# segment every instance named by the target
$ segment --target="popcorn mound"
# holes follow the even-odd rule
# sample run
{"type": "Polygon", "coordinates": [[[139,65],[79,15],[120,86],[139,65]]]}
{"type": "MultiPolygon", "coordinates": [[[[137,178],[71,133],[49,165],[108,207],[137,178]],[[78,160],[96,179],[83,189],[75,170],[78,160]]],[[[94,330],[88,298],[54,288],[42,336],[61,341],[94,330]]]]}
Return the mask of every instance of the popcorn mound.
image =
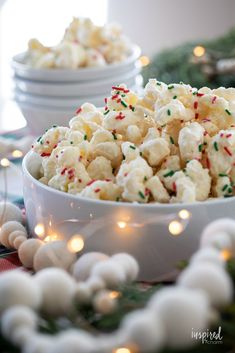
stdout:
{"type": "Polygon", "coordinates": [[[86,103],[81,106],[69,123],[69,127],[51,127],[33,146],[34,151],[42,156],[41,182],[53,188],[72,194],[94,199],[146,203],[167,203],[204,201],[210,198],[230,197],[234,195],[235,169],[235,89],[222,87],[214,90],[204,87],[198,90],[182,83],[167,85],[154,79],[150,79],[141,97],[127,89],[124,84],[112,88],[111,96],[105,99],[105,108],[96,108],[93,104],[86,103]]]}
{"type": "Polygon", "coordinates": [[[131,49],[131,44],[128,38],[122,34],[122,31],[119,25],[115,24],[107,24],[104,26],[96,26],[89,18],[74,18],[70,25],[66,30],[63,38],[57,46],[50,47],[46,47],[36,39],[31,39],[28,44],[28,49],[26,56],[25,63],[31,67],[40,68],[70,68],[75,69],[79,67],[101,67],[113,63],[121,62],[129,56],[131,49]]]}

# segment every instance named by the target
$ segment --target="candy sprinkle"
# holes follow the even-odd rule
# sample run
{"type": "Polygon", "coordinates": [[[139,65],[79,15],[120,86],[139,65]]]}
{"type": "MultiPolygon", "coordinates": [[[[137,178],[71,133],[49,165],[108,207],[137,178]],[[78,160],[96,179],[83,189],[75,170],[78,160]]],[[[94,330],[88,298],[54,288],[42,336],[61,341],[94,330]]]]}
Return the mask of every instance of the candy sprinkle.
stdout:
{"type": "Polygon", "coordinates": [[[217,96],[214,96],[212,99],[212,104],[214,104],[216,102],[217,96]]]}
{"type": "Polygon", "coordinates": [[[218,144],[215,140],[215,142],[213,144],[215,150],[218,151],[219,151],[218,144]]]}
{"type": "Polygon", "coordinates": [[[169,108],[167,111],[167,115],[170,116],[171,114],[171,112],[169,108]]]}
{"type": "Polygon", "coordinates": [[[230,111],[227,109],[225,109],[225,111],[228,115],[232,115],[230,111]]]}
{"type": "Polygon", "coordinates": [[[201,152],[203,147],[203,144],[199,144],[198,148],[199,152],[201,152]]]}
{"type": "Polygon", "coordinates": [[[113,131],[112,133],[114,140],[117,140],[117,137],[115,133],[113,131]]]}
{"type": "Polygon", "coordinates": [[[222,189],[222,191],[225,191],[227,189],[228,185],[229,184],[225,184],[222,189]]]}
{"type": "Polygon", "coordinates": [[[85,133],[84,138],[84,140],[87,140],[87,135],[85,133]]]}
{"type": "Polygon", "coordinates": [[[136,147],[132,145],[131,145],[128,147],[134,150],[136,149],[136,147]]]}
{"type": "Polygon", "coordinates": [[[172,99],[177,99],[177,95],[176,95],[172,97],[174,98],[172,99]]]}
{"type": "Polygon", "coordinates": [[[145,199],[145,196],[142,191],[139,191],[138,194],[142,199],[145,199]]]}
{"type": "Polygon", "coordinates": [[[227,154],[231,157],[232,156],[232,152],[227,148],[229,147],[224,146],[224,149],[227,154]]]}
{"type": "Polygon", "coordinates": [[[194,103],[194,109],[196,110],[198,107],[198,102],[196,100],[194,103]]]}
{"type": "Polygon", "coordinates": [[[106,115],[111,111],[109,110],[107,110],[102,114],[106,115]]]}
{"type": "Polygon", "coordinates": [[[223,173],[219,173],[219,176],[222,177],[227,177],[227,174],[223,173]]]}
{"type": "Polygon", "coordinates": [[[96,193],[97,193],[102,190],[99,188],[98,188],[93,191],[96,193]]]}
{"type": "Polygon", "coordinates": [[[166,177],[173,176],[175,172],[172,170],[163,175],[163,177],[166,177]]]}
{"type": "Polygon", "coordinates": [[[174,144],[174,140],[172,136],[170,136],[170,140],[171,144],[174,144]]]}
{"type": "Polygon", "coordinates": [[[80,106],[76,111],[76,115],[77,114],[81,113],[82,109],[80,106]]]}
{"type": "Polygon", "coordinates": [[[121,100],[121,104],[125,107],[128,107],[127,103],[125,101],[121,100]]]}
{"type": "Polygon", "coordinates": [[[168,85],[168,90],[170,90],[174,88],[174,85],[170,85],[169,87],[168,85]]]}

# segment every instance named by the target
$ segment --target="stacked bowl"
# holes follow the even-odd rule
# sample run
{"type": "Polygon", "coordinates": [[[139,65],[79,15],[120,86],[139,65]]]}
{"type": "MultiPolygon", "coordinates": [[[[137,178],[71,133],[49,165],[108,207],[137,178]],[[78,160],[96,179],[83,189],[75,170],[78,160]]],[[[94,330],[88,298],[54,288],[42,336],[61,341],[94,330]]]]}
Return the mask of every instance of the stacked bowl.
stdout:
{"type": "Polygon", "coordinates": [[[62,125],[66,125],[79,106],[85,102],[89,102],[101,107],[104,102],[104,98],[110,94],[111,86],[124,83],[132,90],[140,90],[142,85],[141,66],[138,60],[140,55],[140,48],[135,45],[131,47],[130,54],[125,61],[100,67],[83,68],[73,69],[44,69],[32,68],[24,63],[25,53],[19,54],[14,57],[12,61],[12,66],[14,73],[15,90],[14,93],[15,99],[19,106],[27,122],[29,129],[33,134],[38,135],[42,133],[49,126],[55,124],[62,125]]]}

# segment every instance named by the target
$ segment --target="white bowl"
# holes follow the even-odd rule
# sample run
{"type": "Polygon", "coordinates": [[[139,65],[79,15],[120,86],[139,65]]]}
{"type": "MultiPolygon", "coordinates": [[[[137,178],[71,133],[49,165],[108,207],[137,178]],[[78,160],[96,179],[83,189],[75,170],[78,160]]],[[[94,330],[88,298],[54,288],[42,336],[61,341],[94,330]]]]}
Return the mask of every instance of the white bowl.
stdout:
{"type": "Polygon", "coordinates": [[[12,62],[12,67],[16,75],[23,78],[28,79],[47,82],[77,82],[89,80],[94,80],[107,77],[111,77],[117,75],[127,72],[133,67],[133,63],[139,58],[141,51],[139,47],[134,44],[131,49],[131,52],[128,58],[122,62],[113,64],[107,65],[103,67],[81,68],[75,70],[73,69],[42,69],[32,68],[28,66],[24,63],[25,53],[19,54],[13,57],[12,62]]]}
{"type": "Polygon", "coordinates": [[[67,109],[60,109],[62,110],[47,108],[49,107],[36,106],[29,104],[17,102],[20,109],[23,115],[27,122],[27,126],[32,134],[38,136],[45,132],[47,128],[53,125],[67,126],[69,121],[74,115],[74,110],[67,109]]]}
{"type": "Polygon", "coordinates": [[[136,77],[140,73],[140,68],[138,65],[134,65],[132,70],[120,75],[114,76],[101,80],[90,81],[77,83],[59,83],[41,82],[23,79],[19,77],[14,77],[14,81],[17,89],[22,93],[39,95],[51,97],[81,97],[100,94],[109,94],[112,86],[117,84],[124,83],[129,87],[135,85],[136,77]]]}
{"type": "Polygon", "coordinates": [[[234,218],[235,198],[223,199],[186,204],[148,204],[148,205],[106,201],[99,201],[80,197],[61,192],[40,183],[37,179],[41,162],[41,157],[30,151],[23,160],[23,167],[24,199],[30,232],[33,234],[35,226],[39,223],[43,223],[46,229],[46,234],[55,232],[68,238],[75,234],[84,235],[85,243],[84,251],[99,251],[111,254],[125,251],[136,257],[140,264],[140,280],[158,280],[175,273],[174,270],[178,262],[183,259],[188,259],[198,247],[202,229],[210,222],[224,216],[234,218]],[[178,212],[183,209],[187,209],[192,215],[189,223],[185,230],[178,236],[170,235],[167,224],[172,220],[177,218],[178,212]]]}

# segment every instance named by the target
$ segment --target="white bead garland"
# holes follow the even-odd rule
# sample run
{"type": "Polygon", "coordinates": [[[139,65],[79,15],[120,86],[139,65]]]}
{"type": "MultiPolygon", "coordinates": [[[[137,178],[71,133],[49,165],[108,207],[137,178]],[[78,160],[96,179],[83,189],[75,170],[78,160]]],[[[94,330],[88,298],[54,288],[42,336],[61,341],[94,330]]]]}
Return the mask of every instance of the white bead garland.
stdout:
{"type": "Polygon", "coordinates": [[[37,239],[29,239],[27,240],[21,244],[18,250],[18,255],[20,260],[24,267],[29,268],[33,268],[33,263],[34,257],[39,248],[43,245],[43,242],[41,240],[37,239]]]}
{"type": "Polygon", "coordinates": [[[22,223],[23,221],[22,213],[20,209],[18,207],[11,203],[2,201],[1,203],[0,201],[0,219],[2,223],[5,223],[9,221],[16,221],[22,223]]]}
{"type": "Polygon", "coordinates": [[[0,231],[0,243],[6,247],[10,248],[9,239],[9,235],[13,232],[17,230],[22,232],[26,235],[25,236],[27,235],[25,227],[20,223],[16,221],[9,221],[5,223],[4,223],[1,228],[0,231]]]}

